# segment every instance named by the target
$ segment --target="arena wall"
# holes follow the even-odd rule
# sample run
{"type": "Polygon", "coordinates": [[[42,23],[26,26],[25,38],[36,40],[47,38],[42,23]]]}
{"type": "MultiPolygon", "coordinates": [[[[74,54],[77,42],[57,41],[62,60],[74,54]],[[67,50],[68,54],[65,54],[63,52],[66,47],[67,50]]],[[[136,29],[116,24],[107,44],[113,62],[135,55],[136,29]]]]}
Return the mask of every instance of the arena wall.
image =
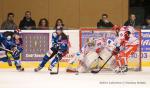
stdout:
{"type": "MultiPolygon", "coordinates": [[[[23,38],[29,41],[27,43],[31,41],[32,41],[30,46],[30,44],[28,45],[31,47],[35,47],[32,49],[33,48],[27,48],[28,46],[24,45],[25,48],[24,48],[24,52],[21,59],[23,60],[22,63],[24,67],[31,68],[38,66],[38,65],[41,60],[43,56],[41,55],[42,54],[37,53],[36,49],[41,49],[41,52],[39,52],[43,54],[44,56],[44,53],[47,53],[45,52],[47,51],[43,52],[42,51],[49,48],[39,48],[40,44],[42,45],[43,44],[47,45],[47,44],[44,43],[49,43],[48,46],[49,45],[48,47],[52,46],[51,45],[50,38],[51,40],[51,33],[55,30],[48,31],[50,30],[44,31],[39,31],[25,30],[27,31],[23,31],[21,32],[29,37],[24,36],[26,37],[23,38]],[[49,41],[46,42],[42,41],[40,42],[44,42],[43,43],[39,43],[40,41],[40,35],[43,33],[47,33],[50,35],[46,37],[49,37],[49,41]],[[39,40],[37,41],[36,39],[37,35],[33,35],[35,34],[38,34],[38,38],[39,40]],[[29,49],[32,51],[28,52],[26,52],[29,49]],[[28,55],[30,54],[30,52],[34,52],[35,53],[31,53],[32,55],[28,55]],[[37,43],[33,43],[32,45],[32,42],[37,42],[37,43]],[[31,33],[32,37],[29,36],[31,33]],[[31,39],[33,38],[34,40],[31,39]]],[[[80,39],[79,30],[75,29],[76,30],[65,30],[65,32],[69,37],[70,41],[70,45],[69,54],[63,58],[64,59],[60,62],[60,66],[62,67],[66,67],[68,65],[67,61],[72,58],[73,58],[74,54],[79,51],[80,47],[80,39]]],[[[142,30],[142,47],[141,45],[142,51],[142,57],[141,55],[142,63],[142,67],[150,67],[150,39],[149,35],[150,37],[150,31],[148,30],[142,30]]],[[[7,63],[0,62],[0,68],[10,68],[7,63]]],[[[77,64],[73,65],[76,66],[77,66],[77,64]]],[[[40,46],[43,47],[45,46],[40,46]]],[[[0,32],[2,32],[1,30],[0,32]]]]}

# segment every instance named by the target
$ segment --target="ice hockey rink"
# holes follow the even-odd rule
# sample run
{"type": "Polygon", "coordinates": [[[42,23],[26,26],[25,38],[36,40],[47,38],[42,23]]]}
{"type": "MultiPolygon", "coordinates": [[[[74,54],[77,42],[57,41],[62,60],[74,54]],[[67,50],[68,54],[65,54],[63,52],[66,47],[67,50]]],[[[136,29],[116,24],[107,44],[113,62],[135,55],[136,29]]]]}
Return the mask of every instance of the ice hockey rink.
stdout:
{"type": "Polygon", "coordinates": [[[87,73],[81,73],[77,75],[78,74],[71,73],[67,73],[63,71],[65,70],[59,71],[61,72],[57,75],[50,75],[46,68],[41,71],[37,73],[34,72],[33,69],[26,69],[25,72],[18,72],[14,69],[0,69],[0,88],[150,88],[150,68],[142,68],[142,71],[140,72],[130,72],[123,74],[116,74],[112,72],[107,72],[103,71],[97,74],[87,73]]]}

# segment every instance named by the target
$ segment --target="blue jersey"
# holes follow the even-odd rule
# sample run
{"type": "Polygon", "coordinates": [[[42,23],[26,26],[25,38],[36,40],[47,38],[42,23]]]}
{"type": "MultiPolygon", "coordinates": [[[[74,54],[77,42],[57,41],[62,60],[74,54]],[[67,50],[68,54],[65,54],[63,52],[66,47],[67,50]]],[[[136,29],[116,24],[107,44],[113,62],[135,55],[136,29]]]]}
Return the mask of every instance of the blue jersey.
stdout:
{"type": "Polygon", "coordinates": [[[9,40],[1,34],[0,35],[0,42],[1,46],[7,49],[12,50],[15,46],[17,49],[17,51],[13,52],[12,55],[14,59],[18,58],[20,55],[20,54],[23,50],[23,48],[19,46],[17,45],[19,44],[15,44],[17,43],[13,41],[15,40],[11,39],[9,40]]]}
{"type": "Polygon", "coordinates": [[[13,41],[18,47],[22,47],[23,43],[23,42],[22,38],[17,39],[19,40],[13,39],[13,41]]]}
{"type": "Polygon", "coordinates": [[[0,43],[6,39],[3,35],[4,34],[0,34],[0,43]]]}
{"type": "Polygon", "coordinates": [[[52,47],[54,47],[58,46],[59,48],[57,49],[61,50],[65,50],[64,51],[68,50],[68,39],[67,34],[66,36],[63,32],[61,35],[58,35],[55,31],[52,35],[52,47]]]}
{"type": "Polygon", "coordinates": [[[10,50],[14,47],[15,47],[16,44],[14,43],[12,39],[8,40],[7,40],[6,36],[5,38],[1,33],[0,36],[0,42],[2,46],[3,47],[10,50]]]}

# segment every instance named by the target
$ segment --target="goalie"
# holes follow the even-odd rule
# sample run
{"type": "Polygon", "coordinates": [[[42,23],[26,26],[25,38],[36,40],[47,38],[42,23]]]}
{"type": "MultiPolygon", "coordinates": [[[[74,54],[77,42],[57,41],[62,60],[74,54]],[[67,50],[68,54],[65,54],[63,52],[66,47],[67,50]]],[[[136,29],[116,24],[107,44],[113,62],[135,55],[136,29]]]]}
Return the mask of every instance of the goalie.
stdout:
{"type": "MultiPolygon", "coordinates": [[[[79,63],[79,67],[75,68],[71,68],[70,65],[68,67],[66,71],[69,72],[89,72],[90,70],[94,70],[95,68],[99,68],[99,60],[101,60],[105,62],[109,59],[110,61],[107,63],[110,68],[117,73],[123,72],[127,72],[128,70],[128,59],[131,55],[135,53],[137,49],[139,41],[138,40],[134,35],[135,30],[134,29],[133,27],[129,26],[124,26],[120,28],[118,27],[115,28],[116,32],[116,39],[114,41],[108,38],[107,41],[102,41],[102,42],[94,40],[95,39],[89,39],[90,41],[89,40],[82,49],[80,53],[77,53],[73,59],[71,59],[69,63],[72,64],[78,61],[79,63]],[[102,46],[98,47],[96,46],[100,44],[102,46]],[[86,51],[88,53],[83,53],[86,51]],[[89,45],[93,45],[92,47],[89,45]],[[94,64],[94,68],[93,66],[94,64]],[[81,69],[82,67],[82,71],[81,69]],[[90,63],[87,63],[88,62],[90,63]]],[[[103,40],[107,40],[105,39],[103,39],[103,40]]],[[[100,39],[102,40],[101,37],[100,39]]],[[[98,73],[98,70],[97,71],[98,73]]]]}
{"type": "Polygon", "coordinates": [[[97,58],[103,59],[99,57],[99,53],[103,47],[105,43],[105,39],[103,38],[101,38],[96,40],[93,38],[88,38],[85,45],[82,47],[81,52],[76,53],[74,57],[74,58],[69,61],[69,65],[67,69],[65,70],[68,72],[90,72],[91,70],[96,68],[100,66],[98,66],[99,64],[99,59],[97,58]],[[73,68],[70,66],[74,63],[79,63],[78,67],[77,68],[73,68]]]}

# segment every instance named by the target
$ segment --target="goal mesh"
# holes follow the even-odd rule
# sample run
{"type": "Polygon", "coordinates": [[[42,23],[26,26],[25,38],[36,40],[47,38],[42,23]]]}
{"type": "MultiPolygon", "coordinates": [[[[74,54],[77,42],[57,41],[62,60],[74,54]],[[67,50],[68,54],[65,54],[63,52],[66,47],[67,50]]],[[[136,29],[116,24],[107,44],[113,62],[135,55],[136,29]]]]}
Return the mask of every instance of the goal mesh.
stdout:
{"type": "MultiPolygon", "coordinates": [[[[114,40],[115,38],[115,31],[110,29],[101,29],[87,28],[81,28],[80,31],[80,50],[82,46],[84,46],[85,43],[86,45],[85,41],[86,43],[86,39],[92,37],[96,39],[102,37],[108,39],[108,38],[114,40]]],[[[128,66],[129,70],[134,71],[141,71],[141,32],[140,30],[136,30],[135,34],[134,34],[139,40],[139,45],[137,50],[136,53],[135,53],[129,57],[128,62],[128,66]]],[[[100,65],[103,65],[101,64],[105,63],[100,61],[100,65]]],[[[109,67],[106,65],[105,68],[106,69],[109,67]]]]}

